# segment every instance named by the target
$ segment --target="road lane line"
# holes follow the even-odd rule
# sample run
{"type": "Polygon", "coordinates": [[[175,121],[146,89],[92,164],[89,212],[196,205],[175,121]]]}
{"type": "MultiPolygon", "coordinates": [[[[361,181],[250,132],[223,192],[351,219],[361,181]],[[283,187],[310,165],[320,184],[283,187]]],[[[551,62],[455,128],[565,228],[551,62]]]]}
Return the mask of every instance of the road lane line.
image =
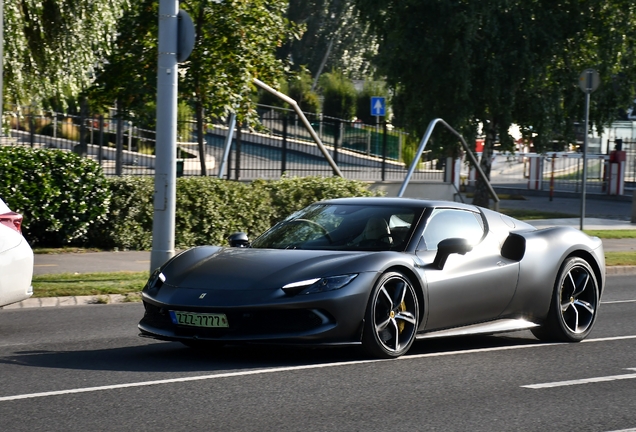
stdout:
{"type": "Polygon", "coordinates": [[[601,304],[609,304],[626,303],[632,303],[636,302],[636,300],[618,300],[614,301],[602,301],[601,304]]]}
{"type": "MultiPolygon", "coordinates": [[[[197,376],[159,380],[129,383],[54,391],[0,397],[0,402],[73,394],[138,387],[166,384],[208,380],[274,373],[296,371],[355,365],[394,361],[437,357],[468,354],[482,353],[544,347],[570,344],[564,343],[537,343],[535,344],[519,345],[465,350],[448,352],[407,355],[394,360],[377,359],[307,365],[262,369],[197,376]]],[[[624,336],[584,340],[588,343],[636,339],[636,335],[624,336]]]]}
{"type": "Polygon", "coordinates": [[[55,267],[59,265],[53,264],[34,264],[34,267],[55,267]]]}
{"type": "MultiPolygon", "coordinates": [[[[583,379],[562,381],[556,382],[527,385],[519,386],[523,388],[538,389],[560,387],[602,382],[607,382],[619,380],[632,379],[636,379],[636,373],[628,374],[608,376],[587,378],[583,379]]],[[[627,368],[624,370],[636,371],[636,368],[627,368]]]]}

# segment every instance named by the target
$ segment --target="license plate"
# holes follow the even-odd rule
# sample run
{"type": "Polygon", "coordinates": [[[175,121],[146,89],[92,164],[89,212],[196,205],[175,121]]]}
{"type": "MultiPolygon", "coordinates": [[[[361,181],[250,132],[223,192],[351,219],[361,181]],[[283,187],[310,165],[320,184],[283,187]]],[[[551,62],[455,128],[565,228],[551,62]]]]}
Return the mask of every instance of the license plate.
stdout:
{"type": "Polygon", "coordinates": [[[170,315],[173,323],[178,325],[182,325],[198,327],[215,328],[229,328],[229,324],[225,314],[213,313],[206,313],[208,314],[174,311],[170,311],[170,315]]]}

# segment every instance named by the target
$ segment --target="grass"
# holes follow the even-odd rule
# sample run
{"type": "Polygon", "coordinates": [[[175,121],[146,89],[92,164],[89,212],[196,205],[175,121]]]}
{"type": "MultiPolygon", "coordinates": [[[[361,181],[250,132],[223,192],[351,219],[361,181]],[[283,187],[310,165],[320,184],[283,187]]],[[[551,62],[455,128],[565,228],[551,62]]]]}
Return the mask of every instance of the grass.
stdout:
{"type": "Polygon", "coordinates": [[[112,273],[97,273],[75,274],[68,273],[39,275],[34,275],[32,283],[34,290],[34,297],[86,296],[90,295],[101,296],[112,294],[118,294],[127,295],[131,293],[139,293],[148,279],[148,272],[114,272],[112,273]]]}
{"type": "Polygon", "coordinates": [[[636,238],[636,230],[584,230],[585,233],[591,236],[594,236],[605,239],[627,239],[636,238]]]}
{"type": "Polygon", "coordinates": [[[606,266],[632,266],[636,265],[636,252],[605,252],[606,266]]]}
{"type": "Polygon", "coordinates": [[[500,213],[502,213],[514,218],[521,220],[553,219],[570,218],[578,216],[572,214],[555,212],[549,212],[536,210],[516,209],[500,209],[500,213]]]}
{"type": "Polygon", "coordinates": [[[91,248],[73,247],[67,246],[60,248],[53,248],[33,247],[33,252],[36,254],[53,254],[74,253],[97,252],[104,251],[97,248],[91,248]]]}

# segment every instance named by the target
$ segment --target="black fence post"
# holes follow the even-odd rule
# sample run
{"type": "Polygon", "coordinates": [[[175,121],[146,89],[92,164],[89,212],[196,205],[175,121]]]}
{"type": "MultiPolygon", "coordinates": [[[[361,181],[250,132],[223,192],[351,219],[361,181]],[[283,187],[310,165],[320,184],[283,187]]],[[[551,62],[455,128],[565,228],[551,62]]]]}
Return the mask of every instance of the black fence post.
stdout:
{"type": "MultiPolygon", "coordinates": [[[[340,137],[340,133],[341,125],[340,120],[336,119],[334,123],[334,132],[333,157],[334,163],[338,164],[338,146],[340,137]]],[[[333,173],[335,176],[336,174],[335,169],[333,173]]]]}
{"type": "Polygon", "coordinates": [[[77,154],[81,156],[86,156],[88,147],[87,142],[87,130],[86,125],[87,109],[87,105],[86,100],[87,99],[83,98],[80,104],[80,115],[79,122],[80,120],[79,131],[79,143],[74,147],[73,151],[77,154]]]}
{"type": "Polygon", "coordinates": [[[33,148],[35,143],[35,125],[34,116],[33,114],[29,114],[29,118],[28,122],[29,124],[30,140],[30,144],[31,148],[33,148]]]}
{"type": "Polygon", "coordinates": [[[381,180],[385,182],[386,168],[386,164],[387,142],[387,123],[385,120],[383,123],[383,132],[382,153],[382,159],[381,176],[381,180]]]}
{"type": "Polygon", "coordinates": [[[102,166],[103,157],[103,153],[104,131],[104,119],[103,115],[99,115],[99,140],[98,157],[98,161],[100,166],[102,166]]]}
{"type": "Polygon", "coordinates": [[[117,115],[116,144],[116,154],[115,173],[117,176],[121,176],[123,171],[123,122],[121,114],[121,106],[118,101],[116,105],[117,115]]]}
{"type": "Polygon", "coordinates": [[[241,160],[241,124],[237,124],[236,143],[236,163],[235,176],[235,180],[240,180],[241,160]]]}
{"type": "Polygon", "coordinates": [[[288,129],[287,131],[288,123],[288,114],[284,112],[283,117],[283,135],[282,139],[281,160],[281,175],[284,175],[287,169],[286,163],[287,161],[287,139],[288,129]]]}

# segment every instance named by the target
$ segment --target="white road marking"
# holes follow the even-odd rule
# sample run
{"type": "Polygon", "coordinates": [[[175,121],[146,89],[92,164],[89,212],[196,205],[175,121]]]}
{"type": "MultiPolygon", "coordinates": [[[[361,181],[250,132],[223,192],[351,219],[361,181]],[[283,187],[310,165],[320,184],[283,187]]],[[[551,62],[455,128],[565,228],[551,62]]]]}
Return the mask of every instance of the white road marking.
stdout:
{"type": "Polygon", "coordinates": [[[601,304],[609,304],[626,303],[635,303],[636,301],[636,300],[619,300],[615,301],[602,301],[601,304]]]}
{"type": "MultiPolygon", "coordinates": [[[[587,378],[585,379],[572,380],[538,384],[526,385],[520,386],[524,388],[534,389],[538,389],[560,387],[569,386],[592,383],[605,382],[620,380],[631,379],[636,379],[636,373],[628,374],[608,376],[587,378]]],[[[624,370],[636,371],[636,368],[627,368],[624,370]]]]}
{"type": "MultiPolygon", "coordinates": [[[[383,362],[394,360],[374,360],[366,360],[308,365],[262,369],[197,376],[150,381],[71,389],[0,397],[0,402],[72,394],[138,387],[166,384],[208,380],[226,378],[284,372],[316,369],[383,362]]],[[[565,345],[565,343],[536,343],[538,344],[521,345],[475,349],[437,353],[433,353],[402,356],[396,360],[405,360],[456,355],[482,353],[511,350],[536,348],[559,345],[565,345]]],[[[623,340],[636,339],[636,335],[594,339],[582,341],[590,343],[623,340]]]]}

